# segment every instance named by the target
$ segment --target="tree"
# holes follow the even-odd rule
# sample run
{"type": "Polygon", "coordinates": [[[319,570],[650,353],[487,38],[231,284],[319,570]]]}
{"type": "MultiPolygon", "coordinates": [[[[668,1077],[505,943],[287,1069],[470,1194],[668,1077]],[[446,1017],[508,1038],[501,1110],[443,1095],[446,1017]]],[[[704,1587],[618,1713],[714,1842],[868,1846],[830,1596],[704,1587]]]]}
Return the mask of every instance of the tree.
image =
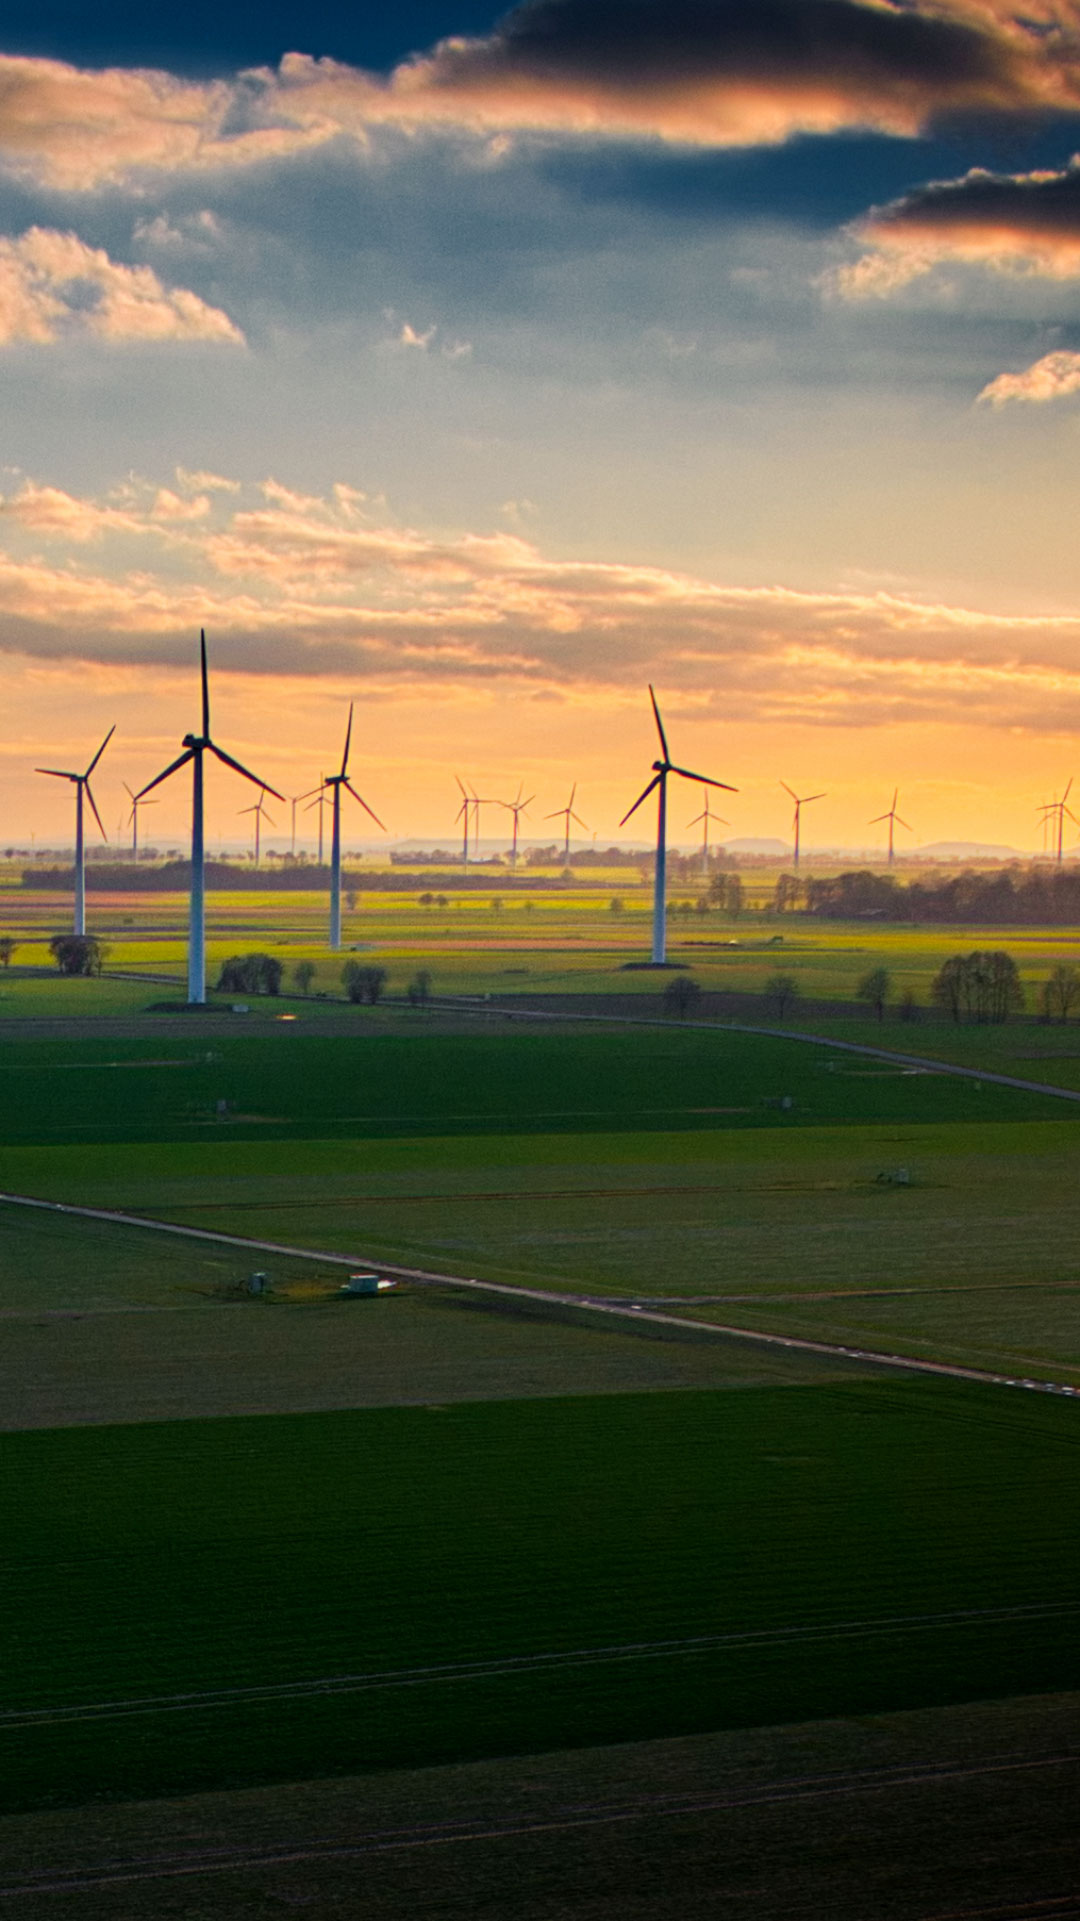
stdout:
{"type": "Polygon", "coordinates": [[[96,937],[71,934],[54,936],[49,943],[49,948],[61,974],[71,977],[86,977],[100,975],[103,961],[108,951],[96,937]]]}
{"type": "Polygon", "coordinates": [[[407,996],[410,1004],[415,1006],[424,1005],[430,1000],[432,981],[431,974],[425,970],[420,970],[409,984],[407,991],[407,996]]]}
{"type": "Polygon", "coordinates": [[[785,873],[778,875],[774,891],[773,908],[777,915],[798,907],[801,890],[800,882],[797,876],[785,873]]]}
{"type": "Polygon", "coordinates": [[[1080,972],[1074,964],[1060,963],[1053,970],[1042,989],[1042,998],[1044,1010],[1048,1019],[1057,1018],[1063,1024],[1067,1023],[1070,1011],[1080,998],[1080,972]]]}
{"type": "Polygon", "coordinates": [[[283,964],[278,958],[264,953],[252,953],[247,955],[230,957],[223,964],[217,985],[220,991],[258,995],[276,996],[279,992],[284,971],[283,964]]]}
{"type": "Polygon", "coordinates": [[[791,974],[775,973],[765,981],[763,992],[778,1018],[783,1021],[788,1006],[799,997],[799,984],[791,974]]]}
{"type": "Polygon", "coordinates": [[[869,1003],[874,1009],[880,1022],[883,1018],[884,1010],[891,988],[891,979],[888,969],[882,966],[869,971],[861,978],[855,990],[857,999],[869,1003]]]}
{"type": "Polygon", "coordinates": [[[346,907],[349,912],[354,912],[357,905],[357,895],[355,890],[348,890],[345,895],[346,907]]]}
{"type": "Polygon", "coordinates": [[[293,982],[300,993],[306,995],[309,991],[317,971],[314,963],[309,960],[302,960],[293,967],[293,982]]]}
{"type": "Polygon", "coordinates": [[[1000,950],[975,952],[954,956],[945,962],[935,978],[931,990],[932,1001],[958,1023],[967,1018],[980,1023],[1003,1023],[1024,1005],[1023,990],[1016,964],[1008,954],[1000,950]]]}
{"type": "Polygon", "coordinates": [[[0,960],[5,968],[9,967],[14,954],[17,950],[17,943],[11,937],[2,937],[0,941],[0,960]]]}
{"type": "Polygon", "coordinates": [[[663,998],[665,1010],[684,1020],[688,1013],[695,1011],[701,1001],[701,989],[698,983],[685,975],[679,974],[670,980],[664,989],[663,998]]]}
{"type": "Polygon", "coordinates": [[[723,910],[728,903],[729,875],[724,872],[718,872],[711,877],[709,889],[710,903],[723,910]]]}
{"type": "Polygon", "coordinates": [[[614,916],[621,916],[624,911],[624,901],[619,897],[613,897],[609,902],[609,913],[614,916]]]}
{"type": "Polygon", "coordinates": [[[911,1023],[919,1018],[919,1006],[915,992],[909,986],[902,995],[899,1006],[900,1020],[911,1023]]]}
{"type": "Polygon", "coordinates": [[[726,899],[726,909],[732,919],[737,920],[741,913],[743,905],[743,888],[741,878],[737,873],[727,876],[726,899]]]}
{"type": "Polygon", "coordinates": [[[376,1004],[380,999],[388,977],[385,969],[377,966],[363,965],[354,960],[348,960],[343,968],[341,978],[350,1001],[354,1003],[376,1004]]]}

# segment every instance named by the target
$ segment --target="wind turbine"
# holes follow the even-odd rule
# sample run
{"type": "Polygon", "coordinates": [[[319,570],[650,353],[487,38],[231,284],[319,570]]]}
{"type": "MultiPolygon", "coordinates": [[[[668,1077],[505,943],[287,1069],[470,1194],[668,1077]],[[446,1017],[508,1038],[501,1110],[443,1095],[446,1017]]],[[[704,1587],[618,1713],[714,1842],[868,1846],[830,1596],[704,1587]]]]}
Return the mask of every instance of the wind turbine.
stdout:
{"type": "Polygon", "coordinates": [[[313,811],[318,808],[318,848],[317,863],[320,869],[323,865],[324,851],[324,810],[327,803],[325,793],[325,777],[320,774],[320,781],[318,787],[299,797],[301,800],[310,799],[312,804],[304,811],[313,811]]]}
{"type": "Polygon", "coordinates": [[[704,811],[687,824],[689,828],[703,822],[703,876],[708,877],[709,851],[709,825],[712,820],[722,824],[730,824],[725,818],[711,812],[709,805],[709,797],[706,793],[704,811]]]}
{"type": "Polygon", "coordinates": [[[241,815],[250,813],[254,815],[254,864],[257,870],[260,864],[260,835],[261,821],[264,815],[270,825],[274,824],[265,807],[266,788],[261,786],[259,797],[256,803],[249,808],[237,811],[241,815]]]}
{"type": "Polygon", "coordinates": [[[141,802],[125,780],[123,784],[132,802],[132,806],[128,824],[132,826],[133,833],[132,844],[133,861],[138,862],[138,809],[144,805],[148,806],[158,804],[156,801],[141,802]]]}
{"type": "Polygon", "coordinates": [[[868,824],[877,824],[882,821],[888,821],[889,825],[887,864],[891,866],[894,862],[894,826],[898,824],[908,831],[913,831],[908,824],[897,814],[896,805],[898,797],[898,789],[894,789],[893,801],[890,809],[878,817],[874,817],[868,824]]]}
{"type": "Polygon", "coordinates": [[[350,702],[347,728],[340,773],[323,778],[322,787],[332,789],[332,837],[330,895],[330,948],[337,951],[341,945],[341,792],[344,787],[385,833],[386,828],[352,785],[348,776],[348,765],[353,717],[353,703],[350,702]]]}
{"type": "Polygon", "coordinates": [[[576,823],[586,831],[590,831],[587,826],[573,810],[573,805],[576,794],[576,781],[572,787],[567,807],[552,812],[544,819],[560,818],[564,819],[564,867],[569,865],[570,835],[571,822],[576,823]]]}
{"type": "Polygon", "coordinates": [[[516,869],[519,831],[519,816],[524,813],[535,798],[535,794],[526,800],[522,799],[522,785],[520,782],[516,801],[500,803],[513,814],[513,833],[511,853],[511,866],[516,869]]]}
{"type": "Polygon", "coordinates": [[[76,935],[85,935],[85,858],[84,835],[84,793],[104,840],[108,840],[90,786],[90,778],[115,730],[115,724],[109,731],[84,773],[44,768],[35,769],[39,773],[68,780],[76,786],[76,825],[75,866],[74,929],[76,935]]]}
{"type": "Polygon", "coordinates": [[[208,750],[220,761],[266,792],[281,800],[283,796],[263,782],[214,743],[210,735],[210,710],[205,632],[200,632],[202,733],[183,736],[183,753],[139,792],[138,800],[190,761],[193,769],[193,793],[188,961],[188,998],[190,1004],[201,1005],[206,1003],[205,951],[204,753],[208,750]]]}
{"type": "Polygon", "coordinates": [[[1055,825],[1050,832],[1056,832],[1056,864],[1060,867],[1063,863],[1064,820],[1066,816],[1075,824],[1080,825],[1080,821],[1067,804],[1069,794],[1074,783],[1071,776],[1060,800],[1044,804],[1040,810],[1044,819],[1044,826],[1049,828],[1052,821],[1055,825]]]}
{"type": "Polygon", "coordinates": [[[470,825],[470,809],[473,801],[460,777],[455,775],[455,779],[462,795],[462,801],[455,819],[455,825],[458,820],[463,821],[463,847],[462,852],[463,866],[467,868],[468,860],[470,825]]]}
{"type": "Polygon", "coordinates": [[[798,870],[800,858],[801,807],[824,797],[824,792],[805,797],[797,796],[787,783],[781,780],[780,784],[795,803],[793,822],[794,845],[793,860],[794,869],[798,870]]]}
{"type": "Polygon", "coordinates": [[[663,725],[653,688],[650,684],[649,692],[662,750],[662,758],[652,762],[654,776],[619,824],[624,826],[653,790],[658,789],[658,824],[652,936],[652,965],[666,966],[666,855],[667,777],[672,773],[707,786],[734,792],[739,791],[730,785],[682,768],[671,761],[663,725]]]}

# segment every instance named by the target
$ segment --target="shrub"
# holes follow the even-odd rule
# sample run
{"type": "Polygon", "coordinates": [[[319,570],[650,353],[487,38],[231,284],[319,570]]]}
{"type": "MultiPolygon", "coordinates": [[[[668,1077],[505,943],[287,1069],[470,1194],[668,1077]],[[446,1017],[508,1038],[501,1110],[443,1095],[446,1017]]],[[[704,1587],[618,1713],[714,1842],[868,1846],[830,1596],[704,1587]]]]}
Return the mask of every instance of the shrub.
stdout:
{"type": "Polygon", "coordinates": [[[217,985],[220,991],[258,995],[275,996],[279,993],[284,970],[282,962],[275,957],[264,953],[252,953],[247,955],[230,957],[223,964],[217,985]]]}
{"type": "Polygon", "coordinates": [[[49,943],[49,948],[61,974],[73,977],[100,975],[103,961],[108,950],[95,936],[69,934],[54,936],[49,943]]]}
{"type": "Polygon", "coordinates": [[[665,987],[663,997],[665,1010],[684,1020],[688,1013],[695,1010],[701,999],[701,989],[698,983],[684,975],[676,975],[665,987]]]}
{"type": "Polygon", "coordinates": [[[380,999],[388,977],[386,970],[377,966],[365,965],[350,959],[343,968],[341,977],[350,1001],[357,1004],[363,1003],[375,1005],[380,999]]]}

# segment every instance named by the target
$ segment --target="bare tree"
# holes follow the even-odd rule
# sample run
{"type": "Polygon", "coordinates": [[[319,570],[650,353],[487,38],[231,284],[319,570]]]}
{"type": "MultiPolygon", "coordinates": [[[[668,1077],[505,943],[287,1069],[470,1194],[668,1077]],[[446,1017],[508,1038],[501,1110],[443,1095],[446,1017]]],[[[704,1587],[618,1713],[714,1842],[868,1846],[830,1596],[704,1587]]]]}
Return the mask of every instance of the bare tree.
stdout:
{"type": "Polygon", "coordinates": [[[1075,965],[1060,962],[1053,970],[1041,989],[1044,1011],[1048,1019],[1057,1019],[1063,1024],[1067,1023],[1070,1012],[1080,999],[1080,972],[1075,965]]]}

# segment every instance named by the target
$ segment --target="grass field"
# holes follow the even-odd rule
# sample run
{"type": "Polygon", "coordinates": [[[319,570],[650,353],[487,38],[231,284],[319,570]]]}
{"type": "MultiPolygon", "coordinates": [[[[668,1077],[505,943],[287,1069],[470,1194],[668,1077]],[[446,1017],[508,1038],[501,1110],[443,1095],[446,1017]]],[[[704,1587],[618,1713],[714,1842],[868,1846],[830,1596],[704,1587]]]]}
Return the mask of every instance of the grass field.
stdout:
{"type": "Polygon", "coordinates": [[[7,1572],[3,1794],[8,1807],[108,1793],[157,1792],[618,1740],[1074,1687],[1080,1682],[1077,1635],[1078,1513],[1075,1416],[1070,1405],[945,1384],[851,1385],[507,1402],[7,1435],[0,1508],[7,1572]]]}

